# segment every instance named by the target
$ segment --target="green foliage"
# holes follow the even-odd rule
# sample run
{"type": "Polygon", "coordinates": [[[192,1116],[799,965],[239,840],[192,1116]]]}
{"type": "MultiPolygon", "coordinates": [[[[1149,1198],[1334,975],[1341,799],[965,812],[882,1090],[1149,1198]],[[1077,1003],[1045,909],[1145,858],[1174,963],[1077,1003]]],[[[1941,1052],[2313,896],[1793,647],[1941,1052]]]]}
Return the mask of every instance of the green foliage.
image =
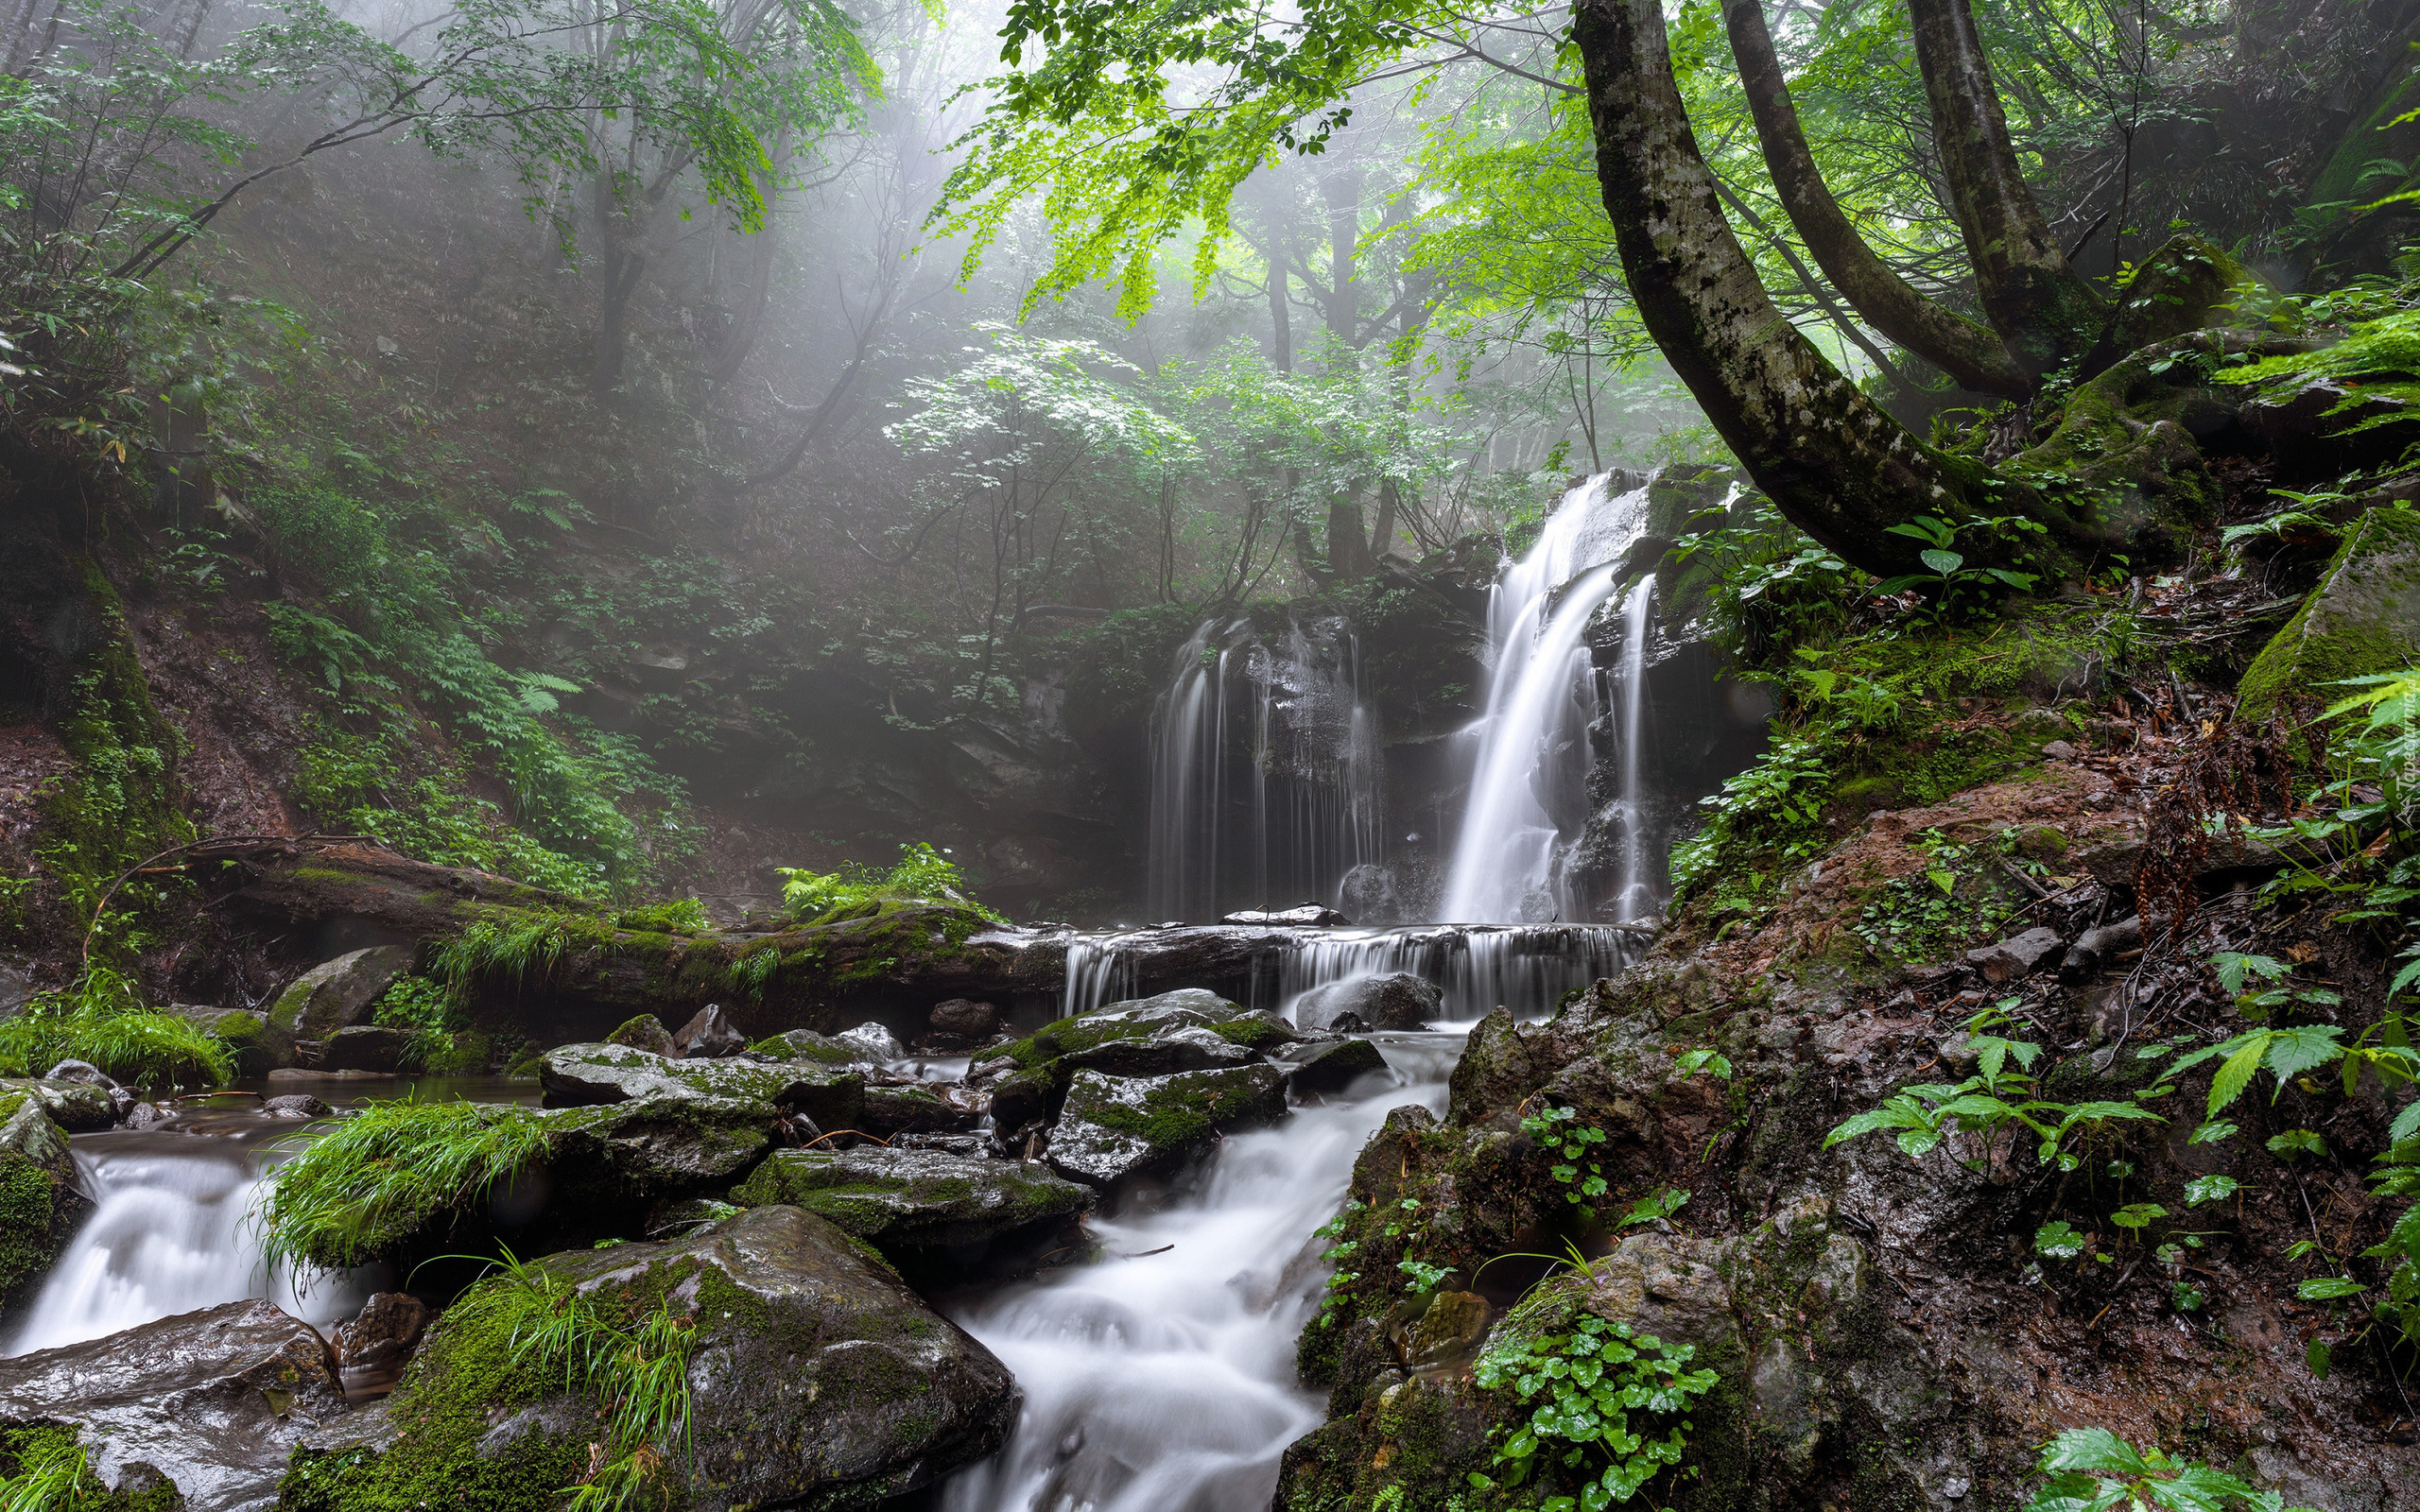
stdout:
{"type": "Polygon", "coordinates": [[[804,924],[830,923],[877,913],[885,902],[935,902],[968,909],[998,923],[1007,921],[976,899],[956,864],[925,842],[903,843],[900,861],[885,872],[853,862],[829,874],[796,868],[782,868],[784,904],[804,924]]]}
{"type": "Polygon", "coordinates": [[[1599,1162],[1590,1155],[1594,1148],[1606,1143],[1605,1131],[1592,1126],[1573,1126],[1578,1111],[1570,1107],[1547,1107],[1522,1120],[1521,1127],[1543,1150],[1563,1158],[1548,1170],[1552,1178],[1572,1188],[1565,1195],[1569,1204],[1584,1206],[1604,1195],[1609,1188],[1599,1162]]]}
{"type": "Polygon", "coordinates": [[[268,1188],[256,1211],[265,1255],[274,1263],[347,1267],[395,1255],[411,1237],[544,1158],[550,1139],[544,1116],[530,1109],[469,1103],[377,1102],[323,1134],[302,1137],[292,1159],[270,1169],[268,1188]]]}
{"type": "Polygon", "coordinates": [[[2279,354],[2221,368],[2211,375],[2218,384],[2243,386],[2278,380],[2359,379],[2342,400],[2325,412],[2328,417],[2357,415],[2360,417],[2340,433],[2347,435],[2415,418],[2409,407],[2420,402],[2420,311],[2404,310],[2354,324],[2342,339],[2312,352],[2279,354]]]}
{"type": "Polygon", "coordinates": [[[74,1428],[50,1427],[0,1431],[0,1512],[76,1512],[84,1508],[96,1508],[105,1494],[91,1470],[74,1428]]]}
{"type": "Polygon", "coordinates": [[[69,990],[37,995],[13,1017],[0,1021],[0,1074],[38,1075],[63,1059],[84,1060],[130,1087],[161,1091],[222,1085],[233,1078],[233,1059],[226,1046],[212,1033],[180,1015],[150,1010],[133,978],[104,964],[95,964],[69,990]]]}
{"type": "MultiPolygon", "coordinates": [[[[1542,1512],[1592,1512],[1629,1500],[1654,1476],[1682,1464],[1693,1426],[1685,1414],[1720,1381],[1713,1369],[1687,1370],[1695,1347],[1668,1345],[1653,1335],[1635,1334],[1630,1326],[1583,1314],[1570,1332],[1489,1349],[1477,1363],[1473,1377],[1483,1389],[1510,1386],[1524,1403],[1533,1403],[1529,1418],[1495,1450],[1492,1466],[1505,1487],[1521,1487],[1539,1470],[1560,1482],[1581,1481],[1577,1494],[1549,1495],[1538,1503],[1542,1512]]],[[[1473,1486],[1487,1489],[1498,1481],[1474,1472],[1473,1486]]]]}
{"type": "Polygon", "coordinates": [[[2173,1090],[2165,1086],[2135,1092],[2126,1101],[2097,1100],[2067,1104],[2037,1097],[2039,1079],[2029,1074],[2041,1053],[2041,1045],[1990,1032],[2015,1022],[1997,1007],[1979,1011],[1967,1022],[1965,1034],[1978,1057],[1978,1071],[1958,1084],[1922,1084],[1903,1088],[1878,1108],[1846,1118],[1824,1136],[1824,1148],[1877,1131],[1891,1131],[1904,1155],[1916,1160],[1937,1148],[1953,1133],[1965,1133],[1988,1144],[2007,1130],[2021,1127],[2037,1138],[2036,1159],[2068,1172],[2079,1168],[2083,1157],[2068,1144],[2072,1136],[2083,1142],[2122,1122],[2165,1120],[2143,1104],[2173,1090]]]}
{"type": "Polygon", "coordinates": [[[2045,1445],[2035,1472],[2048,1478],[2027,1505],[2027,1512],[2109,1512],[2121,1507],[2133,1512],[2227,1512],[2239,1507],[2255,1512],[2284,1512],[2281,1493],[2260,1491],[2234,1476],[2198,1460],[2174,1460],[2152,1445],[2136,1448],[2102,1427],[2066,1430],[2045,1445]]]}
{"type": "Polygon", "coordinates": [[[1915,837],[1926,856],[1921,873],[1890,881],[1861,911],[1851,929],[1880,959],[1914,962],[1937,959],[1980,936],[1989,938],[2014,915],[2014,905],[1996,885],[1997,866],[2006,860],[2014,846],[2014,832],[1970,844],[1957,843],[1935,829],[1915,837]]]}
{"type": "Polygon", "coordinates": [[[1930,609],[1944,616],[1989,609],[2010,591],[2026,592],[2032,588],[2038,576],[1996,567],[1967,567],[1965,555],[1952,548],[1958,537],[1972,530],[1996,539],[1996,555],[2011,556],[2010,536],[2047,535],[2047,528],[2039,523],[2017,515],[1955,523],[1926,516],[1887,527],[1888,532],[1910,537],[1928,543],[1918,556],[1929,572],[1894,577],[1877,584],[1874,592],[1884,596],[1915,589],[1926,593],[1930,609]]]}

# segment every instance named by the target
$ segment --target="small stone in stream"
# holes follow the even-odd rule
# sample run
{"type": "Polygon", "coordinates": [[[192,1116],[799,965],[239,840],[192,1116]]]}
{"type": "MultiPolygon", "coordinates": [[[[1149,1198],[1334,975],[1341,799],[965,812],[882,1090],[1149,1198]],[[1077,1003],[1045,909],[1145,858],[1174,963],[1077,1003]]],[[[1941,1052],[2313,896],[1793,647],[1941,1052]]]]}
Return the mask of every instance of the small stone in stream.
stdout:
{"type": "Polygon", "coordinates": [[[168,1122],[171,1116],[149,1102],[139,1102],[129,1110],[123,1124],[124,1128],[137,1131],[146,1130],[168,1122]]]}
{"type": "Polygon", "coordinates": [[[288,1119],[317,1119],[332,1116],[333,1108],[319,1098],[308,1094],[295,1093],[268,1097],[263,1103],[261,1111],[268,1117],[288,1119]]]}
{"type": "Polygon", "coordinates": [[[652,1014],[641,1014],[625,1021],[607,1036],[604,1042],[646,1051],[669,1057],[678,1055],[678,1050],[672,1033],[652,1014]]]}
{"type": "Polygon", "coordinates": [[[905,1047],[888,1028],[877,1022],[869,1022],[839,1033],[833,1039],[855,1049],[864,1060],[879,1064],[905,1058],[907,1054],[905,1047]]]}
{"type": "Polygon", "coordinates": [[[935,1005],[928,1014],[928,1027],[938,1033],[983,1040],[997,1031],[1000,1012],[992,1003],[959,998],[944,1001],[935,1005]]]}
{"type": "Polygon", "coordinates": [[[1993,983],[2005,983],[2029,975],[2037,970],[2057,966],[2066,948],[2065,939],[2054,930],[2044,925],[1994,944],[1967,952],[1964,958],[1993,983]]]}
{"type": "Polygon", "coordinates": [[[1391,1069],[1378,1049],[1367,1040],[1348,1039],[1317,1048],[1308,1057],[1293,1064],[1291,1082],[1296,1091],[1322,1093],[1340,1092],[1366,1076],[1391,1074],[1391,1069]]]}
{"type": "Polygon", "coordinates": [[[1442,991],[1433,984],[1410,972],[1388,972],[1349,978],[1317,987],[1299,998],[1293,1007],[1295,1022],[1305,1029],[1331,1028],[1347,1013],[1376,1030],[1417,1030],[1442,1014],[1442,991]]]}
{"type": "Polygon", "coordinates": [[[354,1317],[337,1326],[330,1342],[341,1367],[348,1369],[389,1367],[399,1364],[416,1344],[430,1318],[429,1309],[417,1297],[406,1293],[387,1292],[374,1294],[354,1317]]]}
{"type": "Polygon", "coordinates": [[[1231,925],[1294,927],[1323,927],[1349,928],[1354,921],[1339,911],[1317,903],[1306,903],[1278,910],[1243,910],[1222,916],[1220,923],[1231,925]]]}
{"type": "Polygon", "coordinates": [[[808,1062],[838,1068],[875,1065],[856,1044],[804,1029],[793,1029],[761,1040],[751,1047],[752,1051],[785,1061],[808,1062]]]}
{"type": "Polygon", "coordinates": [[[1220,1133],[1274,1121],[1285,1113],[1285,1075],[1273,1066],[1259,1064],[1226,1070],[1201,1071],[1150,1078],[1117,1078],[1081,1071],[1075,1074],[1047,1152],[1048,1164],[1061,1175],[1099,1187],[1112,1187],[1138,1176],[1167,1174],[1206,1150],[1220,1133]]]}
{"type": "Polygon", "coordinates": [[[680,1056],[686,1058],[712,1058],[731,1056],[746,1047],[746,1039],[733,1024],[718,1005],[709,1004],[673,1034],[672,1039],[680,1056]]]}
{"type": "Polygon", "coordinates": [[[112,1122],[122,1120],[135,1104],[134,1094],[91,1063],[80,1060],[70,1059],[59,1062],[43,1074],[40,1080],[92,1088],[108,1099],[112,1108],[112,1122]]]}
{"type": "Polygon", "coordinates": [[[359,1025],[337,1030],[324,1041],[318,1068],[323,1071],[360,1071],[380,1074],[396,1073],[411,1041],[411,1035],[403,1029],[380,1025],[359,1025]]]}
{"type": "Polygon", "coordinates": [[[95,1340],[0,1360],[0,1428],[52,1424],[75,1430],[100,1492],[141,1492],[164,1480],[176,1489],[171,1498],[128,1497],[127,1505],[179,1507],[184,1512],[252,1512],[274,1505],[289,1454],[310,1432],[346,1418],[346,1402],[325,1344],[312,1328],[263,1300],[231,1302],[154,1321],[95,1340]]]}

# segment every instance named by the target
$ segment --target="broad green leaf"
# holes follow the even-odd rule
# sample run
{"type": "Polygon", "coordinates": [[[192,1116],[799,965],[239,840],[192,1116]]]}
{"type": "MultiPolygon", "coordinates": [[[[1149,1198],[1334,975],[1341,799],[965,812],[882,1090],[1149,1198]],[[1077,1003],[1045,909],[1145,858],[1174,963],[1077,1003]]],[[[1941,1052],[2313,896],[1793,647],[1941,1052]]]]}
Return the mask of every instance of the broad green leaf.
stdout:
{"type": "Polygon", "coordinates": [[[2221,1200],[2232,1195],[2239,1189],[2239,1182],[2232,1177],[2222,1174],[2214,1174],[2200,1177],[2188,1183],[2185,1190],[2188,1206],[2198,1206],[2205,1202],[2221,1200]]]}
{"type": "Polygon", "coordinates": [[[2246,1038],[2250,1040],[2224,1061],[2214,1078],[2208,1098],[2207,1112],[2214,1116],[2240,1096],[2260,1066],[2267,1048],[2270,1032],[2262,1031],[2246,1038]]]}
{"type": "Polygon", "coordinates": [[[2297,1286],[2296,1295],[2302,1300],[2328,1300],[2352,1297],[2368,1289],[2363,1285],[2345,1278],[2321,1278],[2304,1281],[2297,1286]]]}
{"type": "Polygon", "coordinates": [[[2056,1435],[2044,1449],[2037,1471],[2045,1473],[2072,1470],[2099,1474],[2137,1477],[2148,1473],[2149,1468],[2135,1449],[2106,1428],[2069,1429],[2056,1435]]]}
{"type": "Polygon", "coordinates": [[[1927,549],[1919,553],[1920,559],[1930,569],[1945,577],[1954,575],[1963,565],[1965,558],[1962,554],[1952,551],[1937,549],[1927,549]]]}

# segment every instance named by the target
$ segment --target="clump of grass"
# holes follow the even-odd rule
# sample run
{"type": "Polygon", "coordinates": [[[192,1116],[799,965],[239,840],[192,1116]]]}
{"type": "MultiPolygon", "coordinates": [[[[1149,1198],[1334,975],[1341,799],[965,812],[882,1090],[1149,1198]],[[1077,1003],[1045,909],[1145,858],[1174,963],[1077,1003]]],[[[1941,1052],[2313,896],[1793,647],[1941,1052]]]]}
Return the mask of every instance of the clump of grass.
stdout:
{"type": "Polygon", "coordinates": [[[697,1334],[692,1317],[672,1311],[668,1295],[633,1321],[619,1316],[566,1281],[506,1255],[501,1275],[487,1282],[493,1304],[510,1314],[513,1358],[548,1374],[562,1369],[564,1388],[603,1403],[606,1420],[599,1441],[591,1448],[591,1468],[579,1484],[567,1488],[569,1512],[619,1512],[666,1481],[675,1454],[686,1459],[691,1446],[688,1367],[697,1334]]]}
{"type": "Polygon", "coordinates": [[[620,908],[612,917],[614,924],[624,930],[678,935],[708,934],[715,926],[701,900],[692,897],[620,908]]]}
{"type": "Polygon", "coordinates": [[[555,913],[534,912],[509,922],[486,916],[473,920],[461,932],[431,952],[431,968],[459,1001],[485,981],[520,988],[544,976],[576,942],[576,936],[610,932],[601,922],[555,913]]]}
{"type": "Polygon", "coordinates": [[[62,1060],[84,1060],[124,1084],[158,1091],[221,1085],[233,1077],[233,1061],[225,1044],[214,1034],[185,1018],[147,1008],[133,980],[107,966],[95,965],[71,989],[36,996],[18,1016],[0,1022],[0,1074],[38,1075],[62,1060]]]}
{"type": "Polygon", "coordinates": [[[0,1512],[66,1512],[90,1503],[100,1491],[74,1428],[43,1426],[0,1433],[0,1512]]]}
{"type": "Polygon", "coordinates": [[[464,1103],[422,1103],[406,1100],[375,1104],[302,1146],[293,1159],[274,1168],[254,1217],[263,1233],[263,1251],[273,1263],[349,1267],[389,1256],[443,1214],[482,1197],[499,1182],[509,1180],[546,1154],[551,1137],[543,1114],[534,1109],[464,1103]]]}
{"type": "Polygon", "coordinates": [[[977,900],[957,865],[925,842],[902,844],[900,861],[885,872],[860,863],[847,863],[831,874],[782,868],[784,906],[803,924],[829,923],[876,913],[884,902],[938,902],[967,909],[999,923],[1007,920],[977,900]]]}

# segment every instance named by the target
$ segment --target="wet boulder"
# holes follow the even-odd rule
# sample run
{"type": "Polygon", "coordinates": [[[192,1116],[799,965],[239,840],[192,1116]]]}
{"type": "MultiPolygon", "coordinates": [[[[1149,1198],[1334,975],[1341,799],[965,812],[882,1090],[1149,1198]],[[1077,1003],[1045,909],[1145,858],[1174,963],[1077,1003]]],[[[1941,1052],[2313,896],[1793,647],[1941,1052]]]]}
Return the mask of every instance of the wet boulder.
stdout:
{"type": "Polygon", "coordinates": [[[674,1059],[642,1050],[600,1042],[559,1046],[543,1057],[539,1074],[549,1107],[605,1106],[641,1098],[733,1100],[800,1112],[823,1128],[850,1127],[863,1108],[864,1078],[854,1072],[813,1062],[790,1061],[769,1063],[738,1058],[701,1060],[674,1059]]]}
{"type": "Polygon", "coordinates": [[[51,1118],[35,1083],[0,1083],[0,1212],[7,1220],[0,1224],[0,1317],[13,1317],[28,1304],[93,1204],[81,1194],[65,1131],[51,1118]]]}
{"type": "Polygon", "coordinates": [[[599,1197],[643,1200],[687,1194],[735,1179],[771,1148],[775,1111],[765,1103],[739,1098],[681,1097],[655,1094],[617,1104],[551,1110],[546,1114],[553,1135],[548,1163],[556,1181],[576,1193],[594,1191],[599,1197]]]}
{"type": "Polygon", "coordinates": [[[266,1098],[261,1108],[262,1114],[272,1118],[308,1120],[326,1118],[333,1114],[331,1107],[318,1097],[307,1094],[284,1094],[266,1098]]]}
{"type": "Polygon", "coordinates": [[[904,1252],[977,1248],[1037,1228],[1053,1229],[1091,1208],[1095,1193],[1035,1165],[1009,1160],[962,1156],[937,1151],[870,1147],[842,1151],[782,1151],[767,1159],[731,1195],[746,1207],[787,1205],[819,1214],[897,1259],[904,1252]]]}
{"type": "Polygon", "coordinates": [[[330,1340],[334,1353],[343,1369],[382,1369],[399,1366],[417,1342],[430,1319],[427,1306],[410,1294],[389,1292],[374,1294],[356,1315],[337,1327],[330,1340]]]}
{"type": "Polygon", "coordinates": [[[318,1068],[324,1071],[359,1071],[389,1074],[399,1070],[412,1039],[408,1031],[386,1025],[358,1025],[337,1030],[323,1041],[318,1068]]]}
{"type": "Polygon", "coordinates": [[[1311,1048],[1306,1057],[1289,1064],[1291,1085],[1298,1092],[1340,1093],[1368,1075],[1392,1075],[1387,1060],[1370,1040],[1359,1039],[1346,1039],[1311,1048]]]}
{"type": "Polygon", "coordinates": [[[33,1090],[53,1121],[71,1133],[93,1132],[111,1127],[122,1121],[136,1100],[134,1093],[89,1062],[72,1059],[58,1062],[36,1080],[24,1084],[33,1090]]]}
{"type": "Polygon", "coordinates": [[[1355,921],[1337,910],[1316,903],[1302,903],[1289,908],[1271,910],[1243,910],[1223,915],[1219,922],[1227,925],[1306,928],[1349,928],[1355,921]]]}
{"type": "Polygon", "coordinates": [[[1110,1003],[1079,1017],[1089,1020],[1111,1020],[1140,1023],[1180,1022],[1208,1024],[1233,1018],[1244,1010],[1236,1004],[1206,988],[1189,988],[1175,989],[1148,998],[1110,1003]]]}
{"type": "Polygon", "coordinates": [[[842,1069],[872,1064],[861,1054],[857,1046],[807,1029],[794,1029],[761,1040],[749,1047],[754,1053],[784,1061],[809,1063],[842,1069]]]}
{"type": "Polygon", "coordinates": [[[1138,1039],[1111,1039],[1068,1055],[1064,1059],[1070,1067],[1119,1077],[1158,1076],[1185,1072],[1219,1069],[1249,1064],[1260,1058],[1254,1050],[1228,1040],[1210,1027],[1170,1023],[1138,1039]]]}
{"type": "Polygon", "coordinates": [[[293,1064],[295,1040],[291,1031],[278,1023],[267,1011],[252,1009],[223,1009],[208,1005],[178,1005],[169,1009],[216,1037],[231,1054],[238,1077],[264,1077],[271,1071],[293,1064]]]}
{"type": "Polygon", "coordinates": [[[999,1031],[1000,1012],[994,1004],[962,998],[948,1000],[936,1005],[929,1012],[927,1022],[932,1032],[972,1040],[985,1040],[999,1031]]]}
{"type": "Polygon", "coordinates": [[[1417,1030],[1442,1015],[1442,991],[1433,984],[1409,972],[1391,972],[1354,977],[1314,988],[1300,998],[1293,1008],[1297,1026],[1307,1029],[1330,1028],[1348,1014],[1371,1030],[1417,1030]]]}
{"type": "Polygon", "coordinates": [[[2322,690],[2347,678],[2395,671],[2420,663],[2420,512],[2395,507],[2374,507],[2351,526],[2320,580],[2291,620],[2262,649],[2241,679],[2238,718],[2260,720],[2281,712],[2290,696],[2335,696],[2322,690]]]}
{"type": "Polygon", "coordinates": [[[677,1054],[685,1058],[708,1058],[733,1056],[746,1048],[747,1040],[717,1005],[708,1004],[670,1036],[677,1054]]]}
{"type": "Polygon", "coordinates": [[[884,1139],[901,1134],[964,1133],[974,1130],[982,1113],[977,1104],[959,1100],[958,1094],[922,1083],[871,1084],[865,1090],[863,1109],[856,1125],[862,1131],[884,1139]]]}
{"type": "Polygon", "coordinates": [[[625,1021],[608,1035],[604,1042],[642,1050],[669,1058],[680,1055],[673,1036],[654,1014],[641,1014],[625,1021]]]}
{"type": "Polygon", "coordinates": [[[1255,1065],[1143,1078],[1114,1077],[1084,1070],[1074,1074],[1046,1156],[1051,1168],[1064,1177],[1109,1189],[1139,1177],[1169,1175],[1206,1151],[1219,1134],[1273,1122],[1285,1113],[1285,1074],[1272,1065],[1255,1065]]]}
{"type": "Polygon", "coordinates": [[[869,1022],[840,1032],[832,1039],[856,1050],[861,1064],[882,1065],[905,1058],[908,1053],[906,1048],[892,1032],[880,1023],[869,1022]]]}
{"type": "Polygon", "coordinates": [[[268,1010],[271,1021],[297,1040],[321,1041],[339,1029],[366,1022],[371,1005],[411,967],[414,952],[406,946],[383,946],[352,952],[318,965],[285,987],[268,1010]]]}
{"type": "Polygon", "coordinates": [[[0,1426],[57,1425],[76,1432],[96,1482],[108,1491],[154,1492],[164,1481],[181,1500],[162,1497],[158,1504],[194,1512],[255,1512],[273,1504],[289,1452],[310,1433],[343,1418],[347,1406],[326,1347],[312,1328],[263,1300],[233,1302],[148,1323],[107,1337],[0,1361],[0,1426]]]}
{"type": "Polygon", "coordinates": [[[538,1286],[507,1276],[480,1283],[432,1327],[386,1405],[310,1437],[297,1453],[283,1486],[282,1512],[336,1512],[366,1506],[540,1507],[588,1473],[602,1403],[563,1389],[563,1366],[525,1346],[528,1317],[554,1305],[546,1288],[567,1285],[586,1297],[602,1323],[626,1330],[660,1309],[693,1319],[687,1368],[689,1453],[666,1456],[669,1500],[700,1512],[767,1506],[863,1507],[918,1488],[1000,1447],[1015,1419],[1019,1394],[1007,1369],[978,1343],[929,1309],[889,1268],[832,1222],[792,1207],[769,1205],[708,1225],[683,1238],[553,1256],[535,1264],[538,1286]]]}

